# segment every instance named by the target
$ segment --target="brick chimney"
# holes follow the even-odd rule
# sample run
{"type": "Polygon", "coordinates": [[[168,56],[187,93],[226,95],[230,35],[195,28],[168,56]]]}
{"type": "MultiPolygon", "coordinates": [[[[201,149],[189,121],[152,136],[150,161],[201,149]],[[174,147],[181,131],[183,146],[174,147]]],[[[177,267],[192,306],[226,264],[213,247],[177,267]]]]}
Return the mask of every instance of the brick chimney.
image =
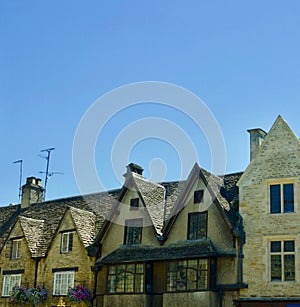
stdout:
{"type": "Polygon", "coordinates": [[[43,201],[43,195],[44,189],[41,184],[41,179],[33,177],[28,177],[26,181],[26,184],[22,186],[22,191],[21,208],[25,208],[30,206],[30,205],[34,203],[38,203],[43,201]]]}
{"type": "Polygon", "coordinates": [[[263,142],[267,134],[265,131],[259,128],[255,128],[257,129],[251,129],[247,130],[250,134],[250,161],[253,159],[257,151],[263,142]]]}

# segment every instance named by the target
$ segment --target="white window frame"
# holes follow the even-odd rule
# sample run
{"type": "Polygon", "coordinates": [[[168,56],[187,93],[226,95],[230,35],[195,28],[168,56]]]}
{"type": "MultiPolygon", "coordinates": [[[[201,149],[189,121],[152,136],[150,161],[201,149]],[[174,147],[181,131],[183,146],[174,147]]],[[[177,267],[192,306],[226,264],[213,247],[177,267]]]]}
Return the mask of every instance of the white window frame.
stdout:
{"type": "Polygon", "coordinates": [[[297,212],[297,208],[296,207],[297,202],[296,195],[297,197],[296,188],[297,190],[296,181],[295,183],[296,178],[292,177],[292,178],[268,179],[267,181],[268,193],[268,204],[269,208],[268,209],[268,213],[272,215],[277,214],[287,214],[292,213],[292,214],[297,212]],[[283,185],[285,185],[286,184],[293,184],[294,194],[294,211],[292,212],[284,212],[284,200],[283,185]],[[271,196],[270,189],[271,185],[280,185],[280,213],[271,213],[271,196]]]}
{"type": "Polygon", "coordinates": [[[61,235],[61,248],[60,252],[63,254],[69,253],[73,250],[71,249],[70,248],[70,238],[72,235],[72,244],[73,246],[74,235],[74,231],[70,231],[66,232],[62,232],[61,235]]]}
{"type": "Polygon", "coordinates": [[[13,287],[22,285],[21,284],[21,274],[7,274],[9,275],[4,275],[3,281],[2,294],[3,297],[9,297],[10,295],[11,290],[12,292],[13,287]]]}
{"type": "Polygon", "coordinates": [[[67,295],[68,291],[68,290],[70,287],[74,287],[75,271],[63,271],[61,272],[56,272],[55,271],[54,276],[53,295],[67,295]]]}
{"type": "Polygon", "coordinates": [[[17,240],[12,240],[12,246],[11,255],[11,259],[19,259],[20,257],[20,251],[21,239],[15,239],[17,240]]]}

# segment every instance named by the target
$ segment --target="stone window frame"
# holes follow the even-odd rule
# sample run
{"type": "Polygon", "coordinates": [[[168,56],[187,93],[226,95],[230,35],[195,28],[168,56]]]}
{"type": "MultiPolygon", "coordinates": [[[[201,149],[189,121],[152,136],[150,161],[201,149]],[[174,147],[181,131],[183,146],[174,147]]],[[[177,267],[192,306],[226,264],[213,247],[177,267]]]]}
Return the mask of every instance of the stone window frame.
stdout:
{"type": "Polygon", "coordinates": [[[2,295],[2,297],[9,297],[13,287],[22,285],[21,284],[22,276],[22,274],[18,273],[20,274],[5,274],[3,278],[2,295]],[[13,281],[14,283],[13,285],[12,283],[12,279],[16,279],[18,281],[13,281]]]}
{"type": "MultiPolygon", "coordinates": [[[[266,247],[266,272],[267,280],[268,282],[273,284],[280,283],[294,283],[298,281],[298,267],[297,260],[299,256],[298,253],[298,248],[299,248],[297,240],[297,235],[283,235],[279,236],[266,236],[264,239],[264,244],[266,247]],[[287,254],[294,254],[295,256],[295,279],[293,280],[284,280],[283,277],[281,281],[272,281],[271,278],[271,242],[275,242],[273,241],[282,241],[280,242],[289,241],[294,241],[294,252],[292,253],[285,253],[287,254]]],[[[282,251],[282,255],[286,254],[282,251]]],[[[282,262],[282,267],[284,267],[284,262],[283,264],[282,262]]],[[[283,269],[283,276],[284,274],[284,268],[283,269]]]]}
{"type": "Polygon", "coordinates": [[[271,215],[286,214],[292,214],[297,213],[297,205],[296,207],[297,201],[297,195],[296,190],[297,192],[298,186],[296,181],[296,177],[290,177],[288,178],[277,178],[267,179],[267,191],[268,209],[267,213],[271,215]],[[284,207],[283,196],[284,198],[283,191],[283,185],[286,184],[293,184],[294,196],[294,211],[292,212],[284,212],[284,207]],[[271,199],[270,186],[272,185],[276,185],[278,184],[280,185],[281,197],[281,211],[278,213],[271,213],[271,199]]]}
{"type": "Polygon", "coordinates": [[[66,270],[64,271],[60,270],[55,272],[54,271],[53,292],[53,296],[66,296],[70,287],[74,287],[75,281],[75,270],[66,270]],[[58,285],[60,287],[57,290],[57,284],[59,281],[61,285],[58,285]],[[66,280],[66,282],[61,281],[64,277],[66,280]]]}

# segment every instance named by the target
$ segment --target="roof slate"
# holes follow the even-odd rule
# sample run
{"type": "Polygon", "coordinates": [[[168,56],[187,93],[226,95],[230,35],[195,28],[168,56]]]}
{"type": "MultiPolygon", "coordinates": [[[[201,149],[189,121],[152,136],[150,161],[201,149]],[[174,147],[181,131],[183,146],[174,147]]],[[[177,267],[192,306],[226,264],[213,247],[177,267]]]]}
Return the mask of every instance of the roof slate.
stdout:
{"type": "Polygon", "coordinates": [[[26,208],[20,210],[20,205],[5,207],[0,207],[0,247],[3,247],[8,237],[11,230],[18,218],[20,218],[20,222],[32,257],[45,257],[64,216],[69,209],[80,237],[85,247],[87,247],[92,244],[96,233],[100,230],[106,217],[119,193],[119,189],[110,191],[81,196],[65,198],[33,204],[26,208]]]}
{"type": "Polygon", "coordinates": [[[110,264],[126,262],[140,262],[144,261],[153,260],[157,261],[161,260],[185,259],[198,257],[219,256],[235,256],[234,250],[230,251],[218,251],[214,246],[210,240],[206,239],[205,240],[189,241],[184,241],[169,245],[165,245],[157,247],[141,245],[131,246],[125,245],[116,250],[103,258],[96,261],[96,265],[99,264],[110,264]]]}
{"type": "Polygon", "coordinates": [[[132,173],[133,178],[138,189],[144,201],[146,207],[151,218],[153,224],[157,233],[161,235],[161,230],[163,225],[164,207],[165,193],[165,189],[162,185],[155,183],[149,181],[140,175],[135,173],[132,173]]]}
{"type": "MultiPolygon", "coordinates": [[[[78,196],[59,199],[31,205],[27,208],[21,210],[20,205],[15,205],[4,207],[0,207],[0,252],[6,241],[13,226],[19,218],[26,239],[33,258],[46,256],[52,241],[67,211],[70,210],[70,212],[81,240],[83,244],[86,248],[94,243],[94,238],[102,227],[106,218],[113,207],[117,202],[121,189],[116,189],[110,191],[95,193],[83,196],[78,196]]],[[[174,206],[186,185],[188,181],[180,181],[156,183],[151,182],[138,174],[131,172],[132,177],[149,213],[151,219],[157,233],[162,234],[163,225],[165,220],[169,218],[174,206]]],[[[226,175],[222,177],[213,175],[203,169],[200,169],[225,212],[229,215],[231,206],[238,200],[238,188],[236,184],[243,172],[226,175]]]]}

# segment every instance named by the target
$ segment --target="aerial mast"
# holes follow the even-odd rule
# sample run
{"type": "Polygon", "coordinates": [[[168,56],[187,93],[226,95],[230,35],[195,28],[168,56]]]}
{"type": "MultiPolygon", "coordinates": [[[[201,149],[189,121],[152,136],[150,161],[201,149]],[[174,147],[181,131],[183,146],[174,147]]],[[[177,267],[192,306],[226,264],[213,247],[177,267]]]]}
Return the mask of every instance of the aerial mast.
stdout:
{"type": "Polygon", "coordinates": [[[47,183],[49,176],[49,171],[50,157],[51,151],[52,151],[56,148],[49,148],[41,150],[41,152],[47,152],[47,156],[45,157],[47,161],[46,166],[45,176],[44,191],[43,200],[45,200],[46,194],[47,183]]]}
{"type": "Polygon", "coordinates": [[[18,197],[19,195],[19,203],[20,203],[22,192],[22,169],[23,161],[21,158],[20,160],[14,161],[13,164],[19,163],[20,164],[19,173],[19,192],[18,197]]]}

